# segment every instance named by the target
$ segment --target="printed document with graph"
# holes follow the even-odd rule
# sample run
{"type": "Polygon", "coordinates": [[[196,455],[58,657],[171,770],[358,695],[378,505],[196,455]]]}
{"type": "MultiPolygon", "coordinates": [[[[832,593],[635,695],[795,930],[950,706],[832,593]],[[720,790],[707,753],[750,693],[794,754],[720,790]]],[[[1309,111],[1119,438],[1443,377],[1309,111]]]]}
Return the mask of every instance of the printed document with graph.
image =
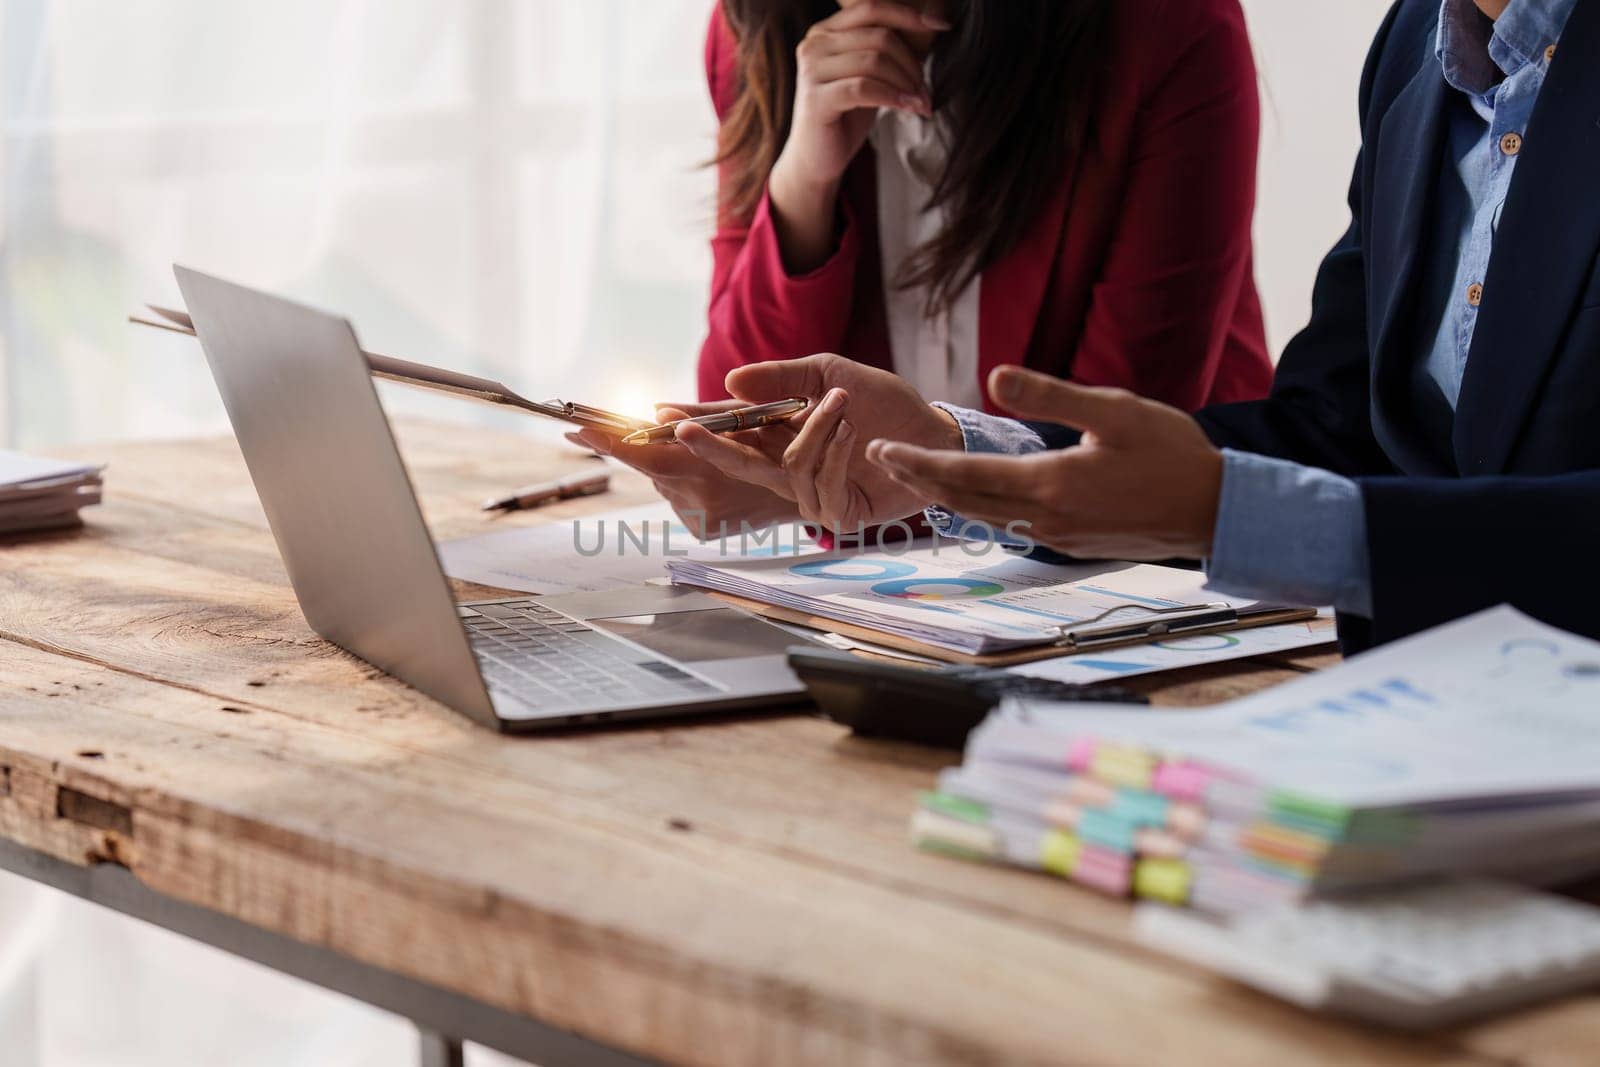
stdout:
{"type": "Polygon", "coordinates": [[[1600,642],[1569,634],[1502,606],[1378,649],[1331,669],[1204,711],[1153,711],[1130,718],[1122,708],[1016,701],[994,716],[985,740],[992,743],[1000,731],[1019,728],[1030,732],[1029,745],[1042,751],[1046,737],[1079,738],[1181,756],[1252,782],[1281,783],[1325,803],[1353,809],[1437,804],[1456,805],[1547,799],[1600,799],[1600,642]]]}
{"type": "Polygon", "coordinates": [[[1098,563],[1064,566],[1034,561],[993,546],[937,538],[902,551],[881,550],[791,558],[708,560],[704,558],[673,559],[667,566],[673,581],[876,631],[967,655],[985,655],[1049,645],[1059,640],[1063,628],[1091,621],[1114,609],[1139,608],[1162,610],[1209,603],[1249,604],[1206,590],[1204,574],[1171,567],[1122,563],[1098,563]]]}

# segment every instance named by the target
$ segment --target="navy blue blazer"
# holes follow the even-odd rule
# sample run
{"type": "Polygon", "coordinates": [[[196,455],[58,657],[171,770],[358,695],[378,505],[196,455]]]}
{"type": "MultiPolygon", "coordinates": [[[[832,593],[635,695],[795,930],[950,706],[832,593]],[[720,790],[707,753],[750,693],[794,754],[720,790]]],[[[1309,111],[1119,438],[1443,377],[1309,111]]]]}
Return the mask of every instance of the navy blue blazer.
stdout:
{"type": "Polygon", "coordinates": [[[1600,0],[1579,0],[1562,38],[1529,126],[1495,240],[1476,332],[1454,418],[1422,418],[1410,385],[1438,324],[1419,322],[1419,252],[1432,233],[1431,200],[1440,184],[1448,88],[1434,52],[1440,0],[1401,0],[1389,13],[1369,57],[1359,96],[1364,141],[1350,195],[1352,226],[1319,268],[1310,323],[1286,348],[1268,400],[1204,409],[1197,417],[1216,444],[1330,469],[1359,481],[1367,512],[1374,618],[1340,620],[1347,652],[1386,642],[1505,601],[1554,625],[1600,638],[1600,268],[1600,0]]]}

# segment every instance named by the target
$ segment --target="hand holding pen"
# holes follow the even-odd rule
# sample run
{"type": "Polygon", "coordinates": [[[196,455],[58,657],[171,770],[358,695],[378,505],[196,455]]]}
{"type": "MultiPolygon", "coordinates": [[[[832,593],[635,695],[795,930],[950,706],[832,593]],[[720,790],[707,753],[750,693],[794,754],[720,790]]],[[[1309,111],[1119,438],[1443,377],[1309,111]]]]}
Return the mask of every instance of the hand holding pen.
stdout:
{"type": "Polygon", "coordinates": [[[714,434],[728,434],[765,427],[786,421],[805,411],[811,403],[805,398],[791,398],[782,401],[674,421],[636,431],[622,437],[622,443],[629,445],[642,445],[677,442],[677,428],[684,423],[692,423],[714,434]]]}

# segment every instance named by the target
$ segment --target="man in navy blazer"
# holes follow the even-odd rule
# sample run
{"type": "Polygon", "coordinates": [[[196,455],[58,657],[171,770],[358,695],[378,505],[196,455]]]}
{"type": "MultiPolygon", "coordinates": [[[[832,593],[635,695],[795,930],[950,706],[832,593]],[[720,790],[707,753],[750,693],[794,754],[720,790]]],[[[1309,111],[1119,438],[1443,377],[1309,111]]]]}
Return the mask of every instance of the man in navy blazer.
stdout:
{"type": "Polygon", "coordinates": [[[1337,605],[1347,651],[1394,639],[1504,601],[1564,629],[1600,636],[1600,352],[1600,0],[1402,0],[1388,14],[1371,53],[1360,88],[1363,145],[1350,194],[1353,224],[1320,268],[1310,324],[1286,349],[1268,400],[1205,409],[1196,418],[1116,391],[1088,390],[1009,368],[990,380],[995,400],[1028,424],[952,411],[965,436],[965,453],[876,440],[865,454],[918,499],[937,501],[968,519],[1030,522],[1034,539],[1072,555],[1114,558],[1204,557],[1212,583],[1228,593],[1337,605]]]}

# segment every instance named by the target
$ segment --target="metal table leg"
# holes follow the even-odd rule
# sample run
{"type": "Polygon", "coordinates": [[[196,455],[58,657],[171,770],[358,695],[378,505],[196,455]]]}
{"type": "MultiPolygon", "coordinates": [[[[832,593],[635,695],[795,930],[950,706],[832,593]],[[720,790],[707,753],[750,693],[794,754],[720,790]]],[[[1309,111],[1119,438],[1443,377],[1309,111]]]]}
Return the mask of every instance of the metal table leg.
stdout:
{"type": "MultiPolygon", "coordinates": [[[[112,864],[79,868],[0,837],[0,868],[261,964],[412,1020],[422,1033],[423,1064],[461,1065],[461,1041],[470,1041],[544,1067],[649,1067],[649,1061],[501,1009],[346,957],[325,948],[308,945],[216,912],[159,894],[140,883],[127,868],[112,864]]],[[[10,1064],[8,1048],[0,1061],[10,1064]]]]}
{"type": "Polygon", "coordinates": [[[419,1026],[419,1067],[464,1067],[464,1052],[462,1042],[426,1028],[419,1026]]]}

